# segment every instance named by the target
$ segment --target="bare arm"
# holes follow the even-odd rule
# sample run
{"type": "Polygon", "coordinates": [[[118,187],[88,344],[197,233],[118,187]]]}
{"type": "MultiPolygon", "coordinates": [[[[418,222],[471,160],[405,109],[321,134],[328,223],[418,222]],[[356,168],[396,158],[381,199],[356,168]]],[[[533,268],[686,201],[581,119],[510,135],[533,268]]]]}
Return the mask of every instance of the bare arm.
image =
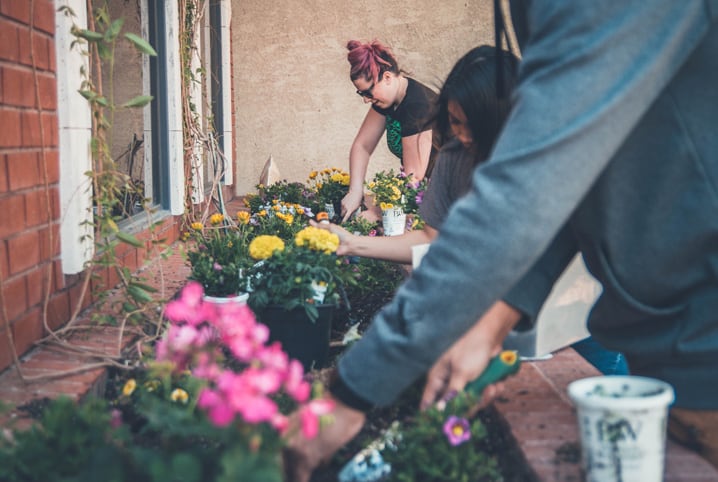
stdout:
{"type": "Polygon", "coordinates": [[[349,191],[343,199],[341,203],[343,220],[346,220],[356,209],[360,207],[363,195],[365,178],[370,157],[376,147],[384,132],[386,121],[385,117],[370,107],[350,149],[349,167],[350,175],[350,186],[349,191]]]}
{"type": "Polygon", "coordinates": [[[351,233],[341,226],[334,224],[315,223],[311,221],[312,225],[325,229],[339,236],[340,244],[336,254],[343,256],[358,256],[408,264],[412,263],[412,252],[411,247],[415,245],[429,243],[436,237],[437,231],[427,225],[421,230],[411,231],[399,236],[378,236],[374,237],[357,235],[351,233]]]}
{"type": "Polygon", "coordinates": [[[413,173],[415,181],[421,180],[425,176],[429,161],[432,144],[432,130],[427,130],[404,138],[402,138],[403,167],[406,173],[413,173]]]}

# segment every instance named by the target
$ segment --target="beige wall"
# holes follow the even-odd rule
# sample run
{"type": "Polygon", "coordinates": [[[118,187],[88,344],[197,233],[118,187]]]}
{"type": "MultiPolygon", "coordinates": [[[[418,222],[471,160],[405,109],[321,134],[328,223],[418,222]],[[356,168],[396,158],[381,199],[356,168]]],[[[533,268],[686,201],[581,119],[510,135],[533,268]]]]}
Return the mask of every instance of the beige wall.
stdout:
{"type": "MultiPolygon", "coordinates": [[[[368,108],[357,95],[348,77],[349,65],[346,59],[346,41],[353,38],[368,40],[376,38],[392,47],[402,67],[419,80],[437,89],[456,60],[472,47],[481,43],[493,43],[492,0],[417,0],[407,1],[385,0],[356,0],[352,2],[321,0],[242,0],[232,4],[232,40],[234,80],[236,163],[236,194],[253,192],[266,159],[272,155],[282,177],[290,181],[304,181],[312,168],[337,167],[347,170],[349,148],[368,108]]],[[[370,163],[368,176],[379,170],[399,167],[397,159],[389,153],[383,138],[370,163]]]]}

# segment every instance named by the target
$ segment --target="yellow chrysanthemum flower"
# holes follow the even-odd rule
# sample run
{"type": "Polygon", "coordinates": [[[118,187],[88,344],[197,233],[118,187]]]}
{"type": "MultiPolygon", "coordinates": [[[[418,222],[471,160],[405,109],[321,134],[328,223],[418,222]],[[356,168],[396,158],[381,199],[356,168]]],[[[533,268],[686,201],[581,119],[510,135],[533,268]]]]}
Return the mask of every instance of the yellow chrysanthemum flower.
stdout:
{"type": "Polygon", "coordinates": [[[291,214],[287,213],[284,218],[284,221],[288,224],[292,224],[294,220],[294,216],[291,214]]]}
{"type": "Polygon", "coordinates": [[[211,215],[209,219],[212,226],[216,226],[222,224],[224,220],[224,215],[220,213],[216,213],[211,215]]]}
{"type": "Polygon", "coordinates": [[[313,180],[314,179],[317,177],[318,173],[317,171],[311,171],[309,175],[309,179],[313,180]]]}
{"type": "Polygon", "coordinates": [[[277,250],[281,251],[284,250],[285,245],[281,238],[273,235],[260,235],[253,239],[249,246],[249,253],[252,258],[256,260],[261,260],[269,258],[277,250]]]}
{"type": "Polygon", "coordinates": [[[330,178],[332,182],[339,183],[341,183],[343,178],[342,174],[340,173],[333,173],[330,178]]]}
{"type": "Polygon", "coordinates": [[[124,385],[122,390],[122,394],[127,397],[129,397],[135,390],[137,386],[137,383],[135,379],[129,379],[124,385]]]}
{"type": "Polygon", "coordinates": [[[298,246],[305,246],[316,251],[322,251],[326,253],[335,253],[339,245],[339,237],[335,234],[325,230],[311,226],[308,226],[297,233],[295,237],[295,244],[298,246]]]}
{"type": "Polygon", "coordinates": [[[175,388],[171,393],[170,397],[173,402],[178,402],[184,404],[189,400],[189,396],[187,392],[184,390],[180,388],[175,388]]]}
{"type": "Polygon", "coordinates": [[[191,229],[192,229],[196,231],[202,231],[204,227],[202,223],[200,222],[194,222],[190,224],[191,229]]]}
{"type": "Polygon", "coordinates": [[[267,214],[266,210],[263,209],[258,212],[258,216],[263,217],[265,217],[267,214]]]}
{"type": "Polygon", "coordinates": [[[250,212],[244,211],[239,211],[237,214],[237,218],[239,223],[241,224],[245,224],[245,225],[249,223],[251,216],[250,212]]]}
{"type": "Polygon", "coordinates": [[[381,202],[380,205],[380,209],[383,211],[391,209],[395,206],[392,205],[394,204],[381,202]]]}
{"type": "Polygon", "coordinates": [[[181,235],[181,240],[183,241],[187,241],[190,237],[190,233],[186,231],[183,231],[181,235]]]}
{"type": "Polygon", "coordinates": [[[341,181],[340,181],[342,185],[348,186],[350,183],[350,175],[345,173],[345,174],[342,175],[341,181]]]}

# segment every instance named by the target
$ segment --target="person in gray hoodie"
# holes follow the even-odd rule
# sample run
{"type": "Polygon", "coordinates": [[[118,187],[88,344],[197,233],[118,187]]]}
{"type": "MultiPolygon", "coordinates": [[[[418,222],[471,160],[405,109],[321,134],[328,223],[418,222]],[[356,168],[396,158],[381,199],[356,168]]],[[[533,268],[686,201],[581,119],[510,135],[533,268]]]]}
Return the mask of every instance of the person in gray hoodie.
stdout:
{"type": "MultiPolygon", "coordinates": [[[[511,0],[511,18],[522,52],[518,84],[512,95],[513,108],[488,161],[474,171],[471,191],[454,205],[422,264],[398,291],[393,301],[379,312],[364,336],[341,357],[329,393],[336,400],[335,421],[314,440],[293,440],[286,466],[292,480],[307,481],[312,470],[360,430],[368,407],[388,405],[416,379],[426,373],[496,300],[501,298],[521,279],[529,295],[552,281],[577,251],[581,251],[588,269],[604,286],[587,323],[592,334],[604,347],[625,353],[632,374],[651,376],[671,383],[676,393],[669,431],[676,436],[686,435],[702,455],[718,467],[718,386],[715,367],[718,359],[718,134],[718,0],[592,2],[548,0],[511,0]]],[[[489,359],[488,348],[478,348],[469,364],[480,374],[489,359]]],[[[432,369],[428,382],[451,387],[454,373],[448,368],[437,383],[432,369]]],[[[494,332],[507,331],[499,320],[494,332]]]]}

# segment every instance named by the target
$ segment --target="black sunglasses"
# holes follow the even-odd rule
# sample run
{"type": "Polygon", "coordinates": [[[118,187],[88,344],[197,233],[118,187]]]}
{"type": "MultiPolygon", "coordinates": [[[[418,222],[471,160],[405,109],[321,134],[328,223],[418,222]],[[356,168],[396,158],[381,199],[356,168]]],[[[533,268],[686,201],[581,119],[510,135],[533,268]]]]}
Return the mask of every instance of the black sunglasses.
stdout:
{"type": "Polygon", "coordinates": [[[364,90],[356,90],[356,93],[360,96],[365,98],[372,99],[374,98],[372,92],[375,86],[375,85],[374,81],[369,88],[364,90]]]}

